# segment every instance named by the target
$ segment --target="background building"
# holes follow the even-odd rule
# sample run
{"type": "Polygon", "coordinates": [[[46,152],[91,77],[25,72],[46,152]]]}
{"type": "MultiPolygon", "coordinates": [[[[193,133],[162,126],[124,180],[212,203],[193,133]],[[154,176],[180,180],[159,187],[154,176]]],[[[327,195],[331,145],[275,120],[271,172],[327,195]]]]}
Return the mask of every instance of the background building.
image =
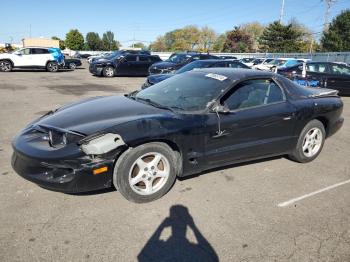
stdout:
{"type": "Polygon", "coordinates": [[[55,47],[59,48],[59,40],[48,39],[42,38],[27,38],[22,40],[23,46],[24,47],[32,46],[45,47],[55,47]]]}

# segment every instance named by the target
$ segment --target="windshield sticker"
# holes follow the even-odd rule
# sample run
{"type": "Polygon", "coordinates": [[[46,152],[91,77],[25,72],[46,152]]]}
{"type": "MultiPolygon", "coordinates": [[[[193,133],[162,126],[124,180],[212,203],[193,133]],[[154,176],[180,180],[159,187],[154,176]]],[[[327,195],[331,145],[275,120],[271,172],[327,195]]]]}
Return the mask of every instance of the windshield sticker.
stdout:
{"type": "Polygon", "coordinates": [[[227,77],[222,75],[211,73],[209,73],[204,76],[215,79],[221,81],[223,81],[227,79],[227,77]]]}

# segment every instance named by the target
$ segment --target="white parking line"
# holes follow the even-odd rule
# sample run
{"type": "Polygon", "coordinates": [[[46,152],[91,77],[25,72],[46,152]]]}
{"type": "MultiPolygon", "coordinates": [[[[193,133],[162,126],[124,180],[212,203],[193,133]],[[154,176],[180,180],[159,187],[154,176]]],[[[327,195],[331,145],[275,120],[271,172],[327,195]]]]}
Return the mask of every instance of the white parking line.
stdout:
{"type": "Polygon", "coordinates": [[[329,190],[343,185],[346,184],[350,183],[350,180],[346,180],[346,181],[341,182],[327,187],[304,195],[278,204],[278,207],[285,207],[290,205],[294,203],[304,199],[315,195],[329,190]]]}

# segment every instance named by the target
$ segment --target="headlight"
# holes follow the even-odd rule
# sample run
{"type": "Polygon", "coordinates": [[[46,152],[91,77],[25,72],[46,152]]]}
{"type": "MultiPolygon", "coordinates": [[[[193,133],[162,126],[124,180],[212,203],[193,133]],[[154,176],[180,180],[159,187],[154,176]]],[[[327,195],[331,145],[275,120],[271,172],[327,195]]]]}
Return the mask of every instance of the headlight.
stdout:
{"type": "Polygon", "coordinates": [[[82,151],[88,155],[99,155],[107,153],[125,144],[123,140],[120,135],[111,133],[100,133],[90,136],[89,136],[81,140],[79,143],[81,146],[82,151]]]}

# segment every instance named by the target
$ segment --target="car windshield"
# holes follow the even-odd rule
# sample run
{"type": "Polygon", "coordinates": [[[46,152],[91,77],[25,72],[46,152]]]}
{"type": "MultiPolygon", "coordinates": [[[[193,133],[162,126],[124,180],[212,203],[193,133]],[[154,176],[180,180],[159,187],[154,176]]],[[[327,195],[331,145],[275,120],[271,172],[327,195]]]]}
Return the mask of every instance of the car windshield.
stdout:
{"type": "Polygon", "coordinates": [[[182,67],[178,70],[175,72],[178,74],[193,70],[193,69],[200,68],[204,68],[209,66],[211,64],[206,61],[195,61],[193,62],[192,62],[182,67]]]}
{"type": "Polygon", "coordinates": [[[214,99],[227,88],[229,87],[232,82],[230,79],[224,76],[210,73],[206,74],[202,72],[192,71],[177,75],[138,92],[135,96],[135,100],[139,99],[144,101],[148,100],[155,104],[172,109],[175,109],[187,111],[195,111],[204,110],[207,106],[208,103],[214,99]]]}
{"type": "Polygon", "coordinates": [[[185,54],[175,54],[171,55],[167,61],[169,61],[177,64],[185,62],[189,57],[190,59],[190,56],[185,54]]]}

